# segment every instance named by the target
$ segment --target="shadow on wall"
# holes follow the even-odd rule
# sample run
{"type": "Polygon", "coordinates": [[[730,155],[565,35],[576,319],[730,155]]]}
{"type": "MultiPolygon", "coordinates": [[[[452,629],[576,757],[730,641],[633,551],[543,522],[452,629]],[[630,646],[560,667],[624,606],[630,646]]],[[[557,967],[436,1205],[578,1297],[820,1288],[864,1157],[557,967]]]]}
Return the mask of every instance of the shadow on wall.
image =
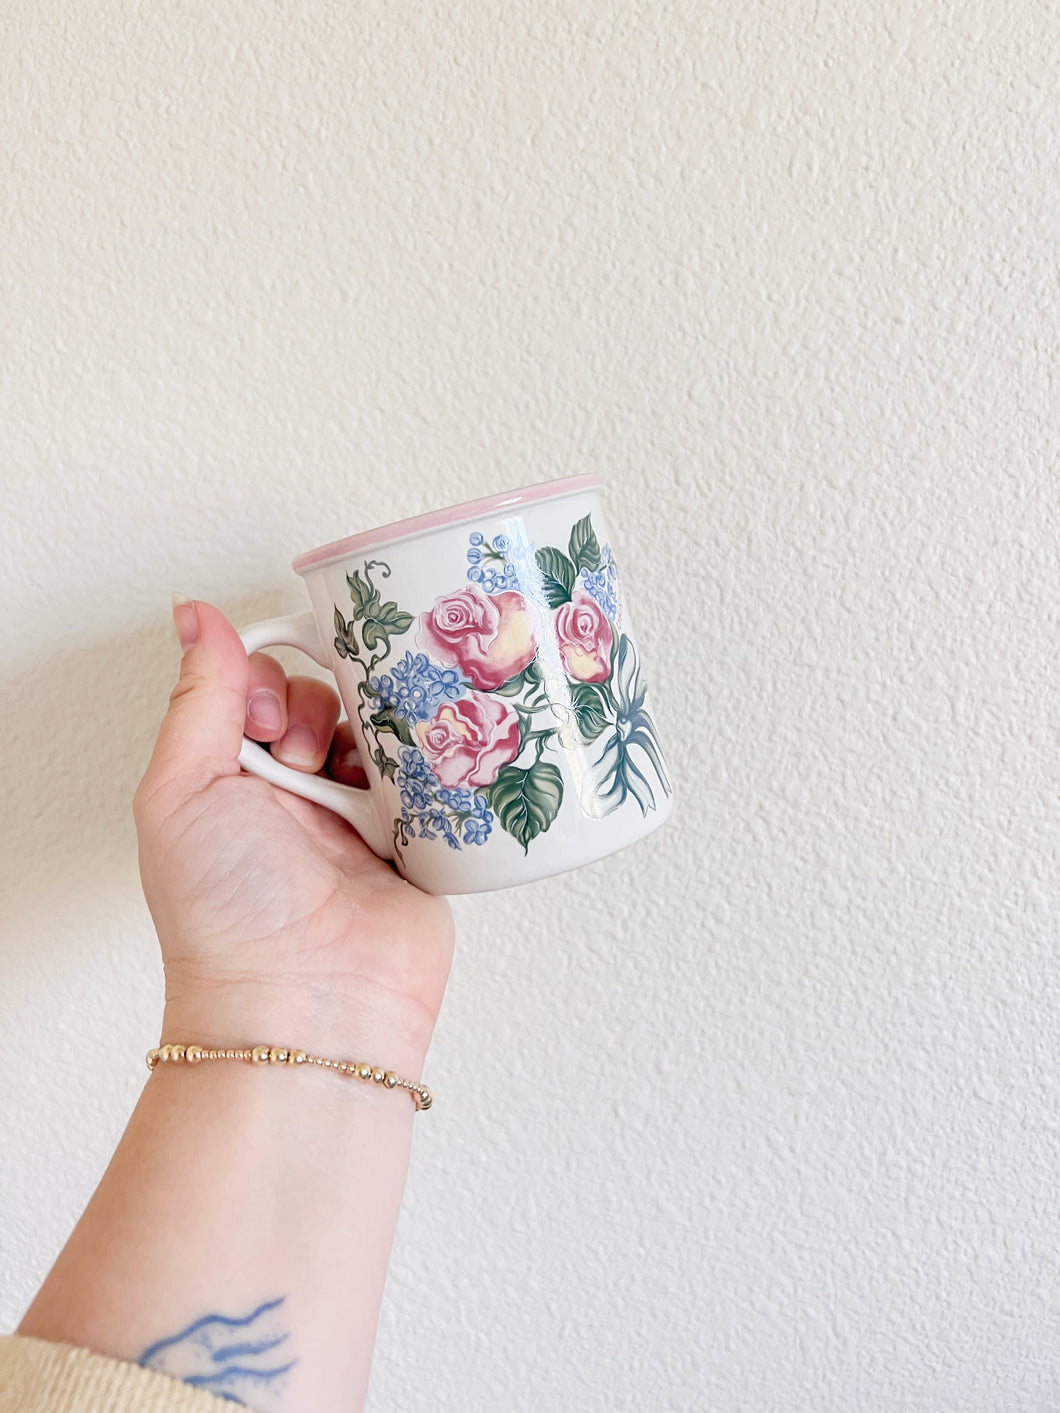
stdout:
{"type": "MultiPolygon", "coordinates": [[[[0,855],[0,988],[48,919],[70,915],[91,900],[137,889],[136,841],[131,812],[133,794],[147,761],[178,670],[179,652],[168,616],[159,612],[135,631],[88,647],[66,647],[14,673],[0,688],[0,777],[4,785],[4,826],[0,855]]],[[[239,624],[290,610],[290,593],[273,590],[224,599],[219,605],[239,624]]]]}

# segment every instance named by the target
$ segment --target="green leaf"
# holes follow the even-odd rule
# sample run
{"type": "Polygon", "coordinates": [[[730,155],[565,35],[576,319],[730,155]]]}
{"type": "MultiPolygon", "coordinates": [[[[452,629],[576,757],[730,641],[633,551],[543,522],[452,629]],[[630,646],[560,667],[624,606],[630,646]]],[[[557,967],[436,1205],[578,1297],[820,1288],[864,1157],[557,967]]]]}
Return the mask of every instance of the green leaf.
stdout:
{"type": "Polygon", "coordinates": [[[601,553],[600,546],[592,527],[590,514],[585,516],[573,528],[570,535],[569,552],[577,571],[585,570],[592,573],[599,570],[601,562],[601,553]]]}
{"type": "Polygon", "coordinates": [[[362,626],[362,636],[365,648],[373,653],[380,641],[386,642],[386,632],[374,620],[368,619],[362,626]]]}
{"type": "Polygon", "coordinates": [[[557,815],[563,799],[562,777],[558,768],[550,762],[539,761],[527,769],[510,765],[503,767],[487,792],[490,805],[504,830],[519,842],[527,853],[530,841],[549,828],[557,815]]]}
{"type": "Polygon", "coordinates": [[[645,758],[655,774],[657,782],[666,795],[671,795],[671,789],[650,718],[643,714],[643,722],[626,735],[622,732],[629,727],[628,719],[620,713],[621,725],[609,736],[595,765],[602,772],[599,795],[605,816],[620,807],[631,796],[644,814],[657,808],[655,792],[639,761],[645,758]]]}
{"type": "Polygon", "coordinates": [[[492,690],[490,694],[507,698],[515,698],[522,695],[527,686],[525,673],[521,673],[492,690]]]}
{"type": "Polygon", "coordinates": [[[351,642],[351,635],[352,623],[348,625],[344,619],[340,610],[336,604],[334,615],[334,626],[337,633],[333,643],[340,658],[356,657],[356,651],[351,642]]]}
{"type": "Polygon", "coordinates": [[[399,610],[395,601],[388,601],[371,614],[372,618],[386,629],[391,636],[397,636],[407,631],[413,623],[413,614],[399,610]]]}
{"type": "Polygon", "coordinates": [[[624,715],[630,715],[642,709],[646,695],[646,688],[641,672],[634,645],[625,633],[619,635],[614,645],[612,657],[612,676],[616,684],[624,715]]]}
{"type": "Polygon", "coordinates": [[[536,551],[535,558],[541,573],[549,608],[556,608],[570,600],[577,571],[573,562],[559,549],[552,547],[545,547],[536,551]]]}
{"type": "Polygon", "coordinates": [[[363,581],[358,571],[346,575],[352,603],[354,608],[353,621],[360,621],[379,601],[379,593],[370,583],[363,581]]]}
{"type": "Polygon", "coordinates": [[[579,683],[572,686],[571,695],[580,735],[588,743],[598,738],[610,723],[611,717],[608,708],[608,695],[603,692],[598,684],[586,683],[579,683]]]}
{"type": "Polygon", "coordinates": [[[651,762],[666,794],[672,793],[667,769],[661,754],[657,737],[651,718],[646,713],[642,715],[646,725],[633,730],[627,739],[627,751],[635,746],[639,747],[651,762]]]}
{"type": "Polygon", "coordinates": [[[366,649],[372,653],[381,641],[388,647],[390,638],[405,633],[411,626],[414,620],[412,614],[399,610],[395,601],[388,601],[380,606],[377,601],[366,615],[361,631],[361,635],[366,649]]]}
{"type": "Polygon", "coordinates": [[[395,778],[397,767],[397,761],[388,756],[381,746],[377,743],[372,755],[372,759],[382,776],[391,780],[395,778]]]}
{"type": "Polygon", "coordinates": [[[619,708],[613,689],[613,677],[601,683],[594,684],[600,693],[606,710],[612,716],[617,716],[619,708]]]}
{"type": "Polygon", "coordinates": [[[369,723],[375,730],[377,734],[381,732],[389,732],[396,736],[405,746],[412,746],[416,744],[408,721],[396,715],[391,708],[386,708],[369,716],[369,723]]]}
{"type": "Polygon", "coordinates": [[[508,698],[515,698],[527,693],[532,693],[534,689],[540,686],[541,679],[538,661],[535,657],[523,671],[491,691],[491,695],[495,695],[508,698]]]}
{"type": "Polygon", "coordinates": [[[605,816],[611,813],[623,804],[629,793],[628,785],[625,776],[625,750],[620,734],[616,731],[608,739],[596,765],[603,770],[603,778],[597,795],[605,816]]]}

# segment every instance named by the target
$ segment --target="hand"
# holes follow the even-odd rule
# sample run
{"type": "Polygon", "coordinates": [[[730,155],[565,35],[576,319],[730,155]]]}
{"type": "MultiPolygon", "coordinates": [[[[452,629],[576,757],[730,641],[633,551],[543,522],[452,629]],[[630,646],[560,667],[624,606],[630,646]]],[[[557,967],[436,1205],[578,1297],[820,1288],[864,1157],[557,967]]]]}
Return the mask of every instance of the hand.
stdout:
{"type": "Polygon", "coordinates": [[[276,661],[258,653],[249,659],[235,630],[217,609],[201,602],[179,604],[174,614],[185,657],[155,749],[134,801],[144,892],[158,931],[166,972],[164,1041],[199,1040],[214,1044],[274,1043],[354,1057],[418,1073],[440,1006],[452,956],[452,924],[446,900],[422,894],[370,851],[350,825],[326,809],[241,772],[238,760],[244,730],[297,770],[320,771],[330,756],[331,774],[348,782],[357,774],[347,761],[352,742],[347,726],[336,731],[338,701],[331,689],[311,679],[287,678],[276,661]]]}

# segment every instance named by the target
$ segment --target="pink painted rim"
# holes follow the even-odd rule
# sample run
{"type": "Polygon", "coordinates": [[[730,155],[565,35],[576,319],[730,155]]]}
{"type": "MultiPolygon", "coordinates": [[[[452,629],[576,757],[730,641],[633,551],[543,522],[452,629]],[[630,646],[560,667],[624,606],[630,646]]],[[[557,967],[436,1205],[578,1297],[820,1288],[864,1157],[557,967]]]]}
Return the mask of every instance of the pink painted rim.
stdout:
{"type": "Polygon", "coordinates": [[[371,529],[307,552],[296,558],[292,565],[295,572],[301,574],[356,554],[406,540],[442,527],[457,525],[529,503],[558,499],[602,486],[602,478],[593,474],[551,480],[508,492],[495,494],[371,529]]]}

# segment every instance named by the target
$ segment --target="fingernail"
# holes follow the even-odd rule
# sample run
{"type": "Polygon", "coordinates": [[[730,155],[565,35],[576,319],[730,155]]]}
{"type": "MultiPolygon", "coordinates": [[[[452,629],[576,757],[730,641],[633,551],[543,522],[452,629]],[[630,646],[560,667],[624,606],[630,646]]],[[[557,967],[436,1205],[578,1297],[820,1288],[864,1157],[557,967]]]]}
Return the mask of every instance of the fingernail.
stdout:
{"type": "Polygon", "coordinates": [[[263,729],[271,731],[280,727],[282,720],[279,698],[272,692],[267,690],[259,690],[253,694],[248,703],[248,716],[252,721],[263,729]]]}
{"type": "Polygon", "coordinates": [[[199,640],[200,628],[197,614],[194,604],[186,595],[174,592],[173,597],[173,620],[178,639],[184,653],[199,640]]]}
{"type": "Polygon", "coordinates": [[[317,770],[320,762],[319,742],[316,735],[309,727],[300,724],[291,727],[278,744],[272,747],[273,754],[278,756],[286,763],[297,768],[317,770]]]}

